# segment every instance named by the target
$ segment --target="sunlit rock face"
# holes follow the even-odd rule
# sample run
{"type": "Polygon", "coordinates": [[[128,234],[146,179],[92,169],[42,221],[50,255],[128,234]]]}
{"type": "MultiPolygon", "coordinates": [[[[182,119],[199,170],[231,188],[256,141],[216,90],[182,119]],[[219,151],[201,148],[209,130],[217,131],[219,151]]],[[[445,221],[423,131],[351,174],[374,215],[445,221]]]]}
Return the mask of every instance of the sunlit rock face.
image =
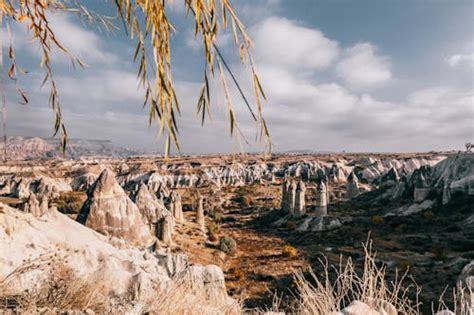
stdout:
{"type": "Polygon", "coordinates": [[[319,215],[325,215],[327,214],[328,194],[327,187],[324,181],[319,181],[316,188],[316,193],[315,197],[316,201],[315,209],[315,213],[319,215]]]}
{"type": "Polygon", "coordinates": [[[142,183],[137,191],[132,198],[135,203],[142,214],[143,220],[147,223],[151,233],[154,235],[157,235],[157,228],[160,220],[169,212],[161,201],[157,199],[157,197],[149,191],[146,185],[142,183]]]}
{"type": "Polygon", "coordinates": [[[357,197],[360,193],[358,179],[355,173],[353,172],[351,172],[348,177],[347,179],[346,194],[346,198],[351,199],[357,197]]]}
{"type": "Polygon", "coordinates": [[[295,200],[294,213],[297,216],[305,215],[306,209],[305,199],[306,187],[303,181],[299,181],[296,186],[295,196],[295,200]]]}
{"type": "Polygon", "coordinates": [[[168,207],[170,211],[173,215],[176,221],[180,222],[184,221],[184,217],[182,207],[181,195],[177,192],[176,191],[172,191],[169,198],[169,207],[168,207]]]}
{"type": "Polygon", "coordinates": [[[106,168],[101,174],[88,194],[88,198],[82,208],[78,216],[77,221],[95,230],[100,233],[122,239],[131,244],[142,246],[146,246],[152,244],[153,238],[149,228],[143,219],[139,209],[132,201],[115,179],[115,174],[106,168]]]}

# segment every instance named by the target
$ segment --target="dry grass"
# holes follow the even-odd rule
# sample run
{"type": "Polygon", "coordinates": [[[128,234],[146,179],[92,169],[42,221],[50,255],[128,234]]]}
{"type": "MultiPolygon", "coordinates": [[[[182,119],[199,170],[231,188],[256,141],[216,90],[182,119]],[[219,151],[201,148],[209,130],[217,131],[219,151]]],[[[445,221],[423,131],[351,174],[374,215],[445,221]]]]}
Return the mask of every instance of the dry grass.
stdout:
{"type": "Polygon", "coordinates": [[[52,254],[48,254],[26,263],[17,268],[0,282],[0,309],[13,308],[21,312],[28,310],[33,310],[41,308],[46,308],[60,310],[81,310],[79,311],[91,310],[97,313],[104,313],[106,310],[107,301],[105,293],[105,288],[100,280],[80,277],[57,256],[52,254]],[[21,277],[28,276],[29,271],[36,271],[38,270],[45,270],[45,276],[41,282],[33,289],[24,291],[20,294],[12,294],[11,289],[11,283],[21,277]]]}
{"type": "Polygon", "coordinates": [[[394,306],[398,313],[407,314],[420,314],[418,296],[420,289],[416,283],[407,277],[407,273],[397,277],[394,281],[388,282],[385,277],[385,267],[377,266],[374,253],[371,248],[371,244],[369,241],[365,247],[365,255],[364,266],[362,274],[358,274],[352,260],[348,259],[346,263],[341,263],[339,268],[328,266],[327,262],[322,262],[324,267],[324,273],[318,277],[312,270],[308,279],[302,272],[295,272],[295,279],[299,297],[296,307],[301,314],[327,314],[331,312],[336,312],[347,306],[353,301],[357,300],[379,309],[388,303],[394,306]],[[334,271],[335,280],[331,281],[330,270],[334,271]],[[411,293],[413,298],[408,297],[411,293]]]}
{"type": "Polygon", "coordinates": [[[208,315],[221,314],[225,315],[242,314],[242,306],[239,301],[231,300],[219,289],[205,288],[196,284],[188,277],[182,277],[175,280],[165,288],[151,295],[148,302],[140,311],[141,314],[147,313],[154,314],[185,314],[208,315]]]}

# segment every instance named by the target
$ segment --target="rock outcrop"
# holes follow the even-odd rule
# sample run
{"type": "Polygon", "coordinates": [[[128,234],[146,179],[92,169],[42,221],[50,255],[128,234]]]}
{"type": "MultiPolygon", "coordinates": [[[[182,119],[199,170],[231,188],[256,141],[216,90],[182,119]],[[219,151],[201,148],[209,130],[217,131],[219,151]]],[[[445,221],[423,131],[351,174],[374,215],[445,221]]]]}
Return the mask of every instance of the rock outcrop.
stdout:
{"type": "Polygon", "coordinates": [[[318,215],[325,215],[327,214],[328,194],[327,187],[324,181],[320,181],[317,183],[315,199],[316,199],[315,209],[315,213],[318,215]]]}
{"type": "Polygon", "coordinates": [[[88,194],[88,198],[84,204],[78,216],[77,221],[102,234],[122,239],[131,244],[142,246],[149,246],[153,241],[153,237],[138,208],[127,195],[120,185],[116,181],[114,173],[108,169],[105,169],[96,181],[88,194]]]}
{"type": "Polygon", "coordinates": [[[176,220],[176,221],[180,222],[184,221],[184,213],[183,215],[181,196],[177,191],[172,191],[169,198],[169,208],[170,212],[171,212],[176,220]]]}
{"type": "Polygon", "coordinates": [[[160,220],[158,223],[158,227],[157,232],[159,239],[162,243],[163,244],[167,246],[171,246],[173,243],[173,236],[175,228],[175,220],[174,216],[170,213],[166,213],[160,220]]]}
{"type": "Polygon", "coordinates": [[[149,228],[152,235],[158,236],[157,232],[159,222],[168,212],[163,203],[154,195],[149,191],[146,185],[142,183],[139,188],[137,192],[133,195],[133,200],[142,214],[143,220],[147,223],[149,228]]]}
{"type": "MultiPolygon", "coordinates": [[[[148,312],[141,307],[148,304],[160,294],[174,288],[182,288],[182,298],[193,302],[196,310],[203,306],[199,304],[204,299],[196,299],[196,293],[207,292],[218,295],[223,303],[236,303],[226,295],[222,270],[216,266],[191,266],[181,257],[176,257],[169,253],[158,253],[154,255],[144,250],[134,249],[119,249],[110,244],[107,237],[92,230],[56,211],[50,211],[42,217],[38,218],[0,203],[0,253],[7,253],[0,260],[0,279],[10,275],[7,294],[14,296],[21,295],[26,291],[35,292],[37,286],[47,282],[50,276],[58,271],[69,270],[80,279],[82,285],[88,283],[93,286],[100,298],[104,299],[103,312],[109,314],[131,314],[148,312]],[[22,271],[20,275],[11,276],[19,267],[22,271]]],[[[219,309],[206,304],[206,310],[211,314],[219,314],[219,309]]],[[[165,312],[172,312],[171,308],[165,312]]]]}
{"type": "Polygon", "coordinates": [[[351,199],[357,197],[360,193],[359,185],[357,176],[356,175],[354,172],[351,172],[348,177],[347,180],[346,193],[346,197],[347,199],[351,199]]]}
{"type": "Polygon", "coordinates": [[[306,191],[306,187],[303,181],[298,181],[295,193],[295,198],[294,213],[297,217],[298,216],[304,215],[306,211],[305,196],[306,191]]]}
{"type": "Polygon", "coordinates": [[[204,198],[201,194],[197,194],[195,202],[196,224],[197,223],[201,229],[202,230],[206,229],[205,228],[205,221],[204,208],[203,204],[204,202],[204,198]]]}

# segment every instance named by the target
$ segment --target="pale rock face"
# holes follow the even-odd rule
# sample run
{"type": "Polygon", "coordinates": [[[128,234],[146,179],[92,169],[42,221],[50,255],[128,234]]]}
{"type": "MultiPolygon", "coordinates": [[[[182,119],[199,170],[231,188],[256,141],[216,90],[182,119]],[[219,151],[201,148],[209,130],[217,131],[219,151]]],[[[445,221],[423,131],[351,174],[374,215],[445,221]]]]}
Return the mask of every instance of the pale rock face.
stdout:
{"type": "Polygon", "coordinates": [[[315,210],[316,214],[321,215],[326,215],[327,213],[328,193],[326,184],[322,181],[318,183],[316,190],[316,205],[315,210]]]}
{"type": "Polygon", "coordinates": [[[78,216],[77,221],[102,234],[124,239],[128,243],[140,246],[148,246],[153,242],[153,238],[147,225],[142,218],[140,211],[136,205],[135,205],[115,179],[115,174],[106,168],[101,174],[88,194],[88,198],[82,208],[78,216]]]}
{"type": "Polygon", "coordinates": [[[170,203],[169,207],[170,211],[173,215],[176,220],[176,221],[180,222],[184,221],[184,217],[183,213],[181,200],[181,196],[178,192],[174,191],[170,193],[170,203]]]}
{"type": "Polygon", "coordinates": [[[196,204],[196,210],[195,208],[196,216],[196,222],[200,227],[203,231],[205,228],[205,220],[203,203],[204,199],[202,195],[200,193],[197,197],[196,204]]]}
{"type": "Polygon", "coordinates": [[[347,180],[347,185],[346,198],[351,199],[357,197],[360,193],[358,179],[355,173],[352,171],[348,177],[347,180]]]}
{"type": "Polygon", "coordinates": [[[175,219],[171,213],[167,213],[159,221],[157,234],[158,234],[160,240],[164,245],[171,246],[173,243],[172,237],[174,233],[175,223],[175,219]]]}
{"type": "MultiPolygon", "coordinates": [[[[0,253],[9,253],[0,257],[0,278],[4,278],[18,268],[24,266],[25,262],[42,263],[42,267],[24,271],[20,276],[12,278],[8,287],[8,294],[15,295],[20,294],[26,290],[32,290],[46,278],[52,270],[52,266],[64,266],[71,269],[80,279],[96,282],[105,288],[107,314],[135,314],[133,307],[145,303],[160,290],[166,290],[175,281],[194,281],[190,285],[212,294],[217,294],[231,303],[233,302],[226,293],[222,270],[216,266],[189,266],[186,258],[165,253],[152,254],[147,251],[134,248],[120,249],[109,243],[109,239],[56,211],[49,211],[42,217],[38,218],[0,203],[0,253]]],[[[192,291],[185,297],[193,299],[192,291]]],[[[218,310],[213,310],[216,315],[218,310]]]]}
{"type": "Polygon", "coordinates": [[[306,187],[303,181],[299,181],[297,185],[295,195],[295,199],[294,214],[298,216],[304,215],[306,211],[305,206],[305,197],[306,187]]]}
{"type": "Polygon", "coordinates": [[[400,178],[397,170],[393,167],[387,173],[381,177],[381,187],[391,187],[395,185],[399,182],[400,178]]]}
{"type": "Polygon", "coordinates": [[[414,193],[413,197],[415,202],[421,202],[426,199],[430,191],[431,190],[425,177],[421,172],[415,182],[414,193]]]}
{"type": "Polygon", "coordinates": [[[340,312],[344,315],[363,315],[361,314],[368,315],[383,315],[385,314],[378,311],[366,304],[360,301],[354,301],[340,312]]]}
{"type": "Polygon", "coordinates": [[[23,207],[23,211],[27,213],[31,213],[33,216],[38,217],[42,215],[44,213],[42,213],[40,205],[37,199],[34,194],[31,194],[28,200],[24,205],[23,207]]]}
{"type": "Polygon", "coordinates": [[[152,194],[143,182],[133,197],[135,203],[140,211],[145,222],[147,223],[152,234],[157,236],[157,227],[158,223],[168,212],[163,203],[157,199],[155,195],[152,194]]]}
{"type": "Polygon", "coordinates": [[[48,212],[49,208],[48,198],[47,197],[43,195],[42,199],[41,200],[39,208],[41,213],[40,216],[48,212]]]}
{"type": "Polygon", "coordinates": [[[35,193],[40,196],[47,196],[53,198],[58,197],[60,192],[67,192],[72,190],[70,186],[65,182],[61,179],[55,179],[43,176],[36,181],[35,186],[35,193]]]}
{"type": "Polygon", "coordinates": [[[330,170],[329,171],[329,179],[333,182],[338,183],[342,183],[346,181],[346,175],[344,172],[343,168],[336,164],[333,164],[330,170]]]}
{"type": "Polygon", "coordinates": [[[97,179],[97,175],[90,173],[86,173],[73,178],[73,179],[70,183],[71,188],[74,190],[84,191],[88,191],[89,188],[93,186],[93,185],[97,179]]]}
{"type": "Polygon", "coordinates": [[[20,179],[17,184],[15,188],[12,193],[13,197],[15,197],[21,199],[27,198],[30,196],[31,192],[29,188],[29,183],[27,183],[24,179],[20,179]]]}
{"type": "Polygon", "coordinates": [[[293,179],[290,183],[290,186],[288,192],[288,205],[289,213],[292,214],[294,213],[295,209],[296,194],[297,184],[293,179]]]}
{"type": "Polygon", "coordinates": [[[381,299],[377,299],[370,298],[369,297],[367,302],[369,306],[377,311],[381,314],[384,315],[396,315],[399,313],[398,312],[394,305],[387,301],[381,299]]]}
{"type": "Polygon", "coordinates": [[[189,262],[188,257],[184,254],[177,254],[171,255],[169,251],[165,252],[159,252],[155,255],[159,258],[159,265],[166,269],[168,276],[172,278],[184,272],[189,266],[189,262]]]}

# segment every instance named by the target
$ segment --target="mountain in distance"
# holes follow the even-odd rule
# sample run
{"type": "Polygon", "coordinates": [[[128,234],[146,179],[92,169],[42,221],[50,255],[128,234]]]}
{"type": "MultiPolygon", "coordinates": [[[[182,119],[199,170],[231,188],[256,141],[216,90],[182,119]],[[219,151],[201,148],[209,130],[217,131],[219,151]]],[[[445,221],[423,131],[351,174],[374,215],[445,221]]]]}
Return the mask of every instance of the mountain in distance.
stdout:
{"type": "MultiPolygon", "coordinates": [[[[77,159],[91,157],[125,158],[127,157],[146,154],[145,152],[116,146],[109,140],[69,139],[65,154],[60,151],[60,143],[59,139],[49,138],[32,137],[12,136],[7,139],[6,150],[6,160],[26,160],[37,159],[60,158],[77,159]]],[[[4,142],[0,143],[0,154],[3,158],[4,152],[4,142]]]]}

